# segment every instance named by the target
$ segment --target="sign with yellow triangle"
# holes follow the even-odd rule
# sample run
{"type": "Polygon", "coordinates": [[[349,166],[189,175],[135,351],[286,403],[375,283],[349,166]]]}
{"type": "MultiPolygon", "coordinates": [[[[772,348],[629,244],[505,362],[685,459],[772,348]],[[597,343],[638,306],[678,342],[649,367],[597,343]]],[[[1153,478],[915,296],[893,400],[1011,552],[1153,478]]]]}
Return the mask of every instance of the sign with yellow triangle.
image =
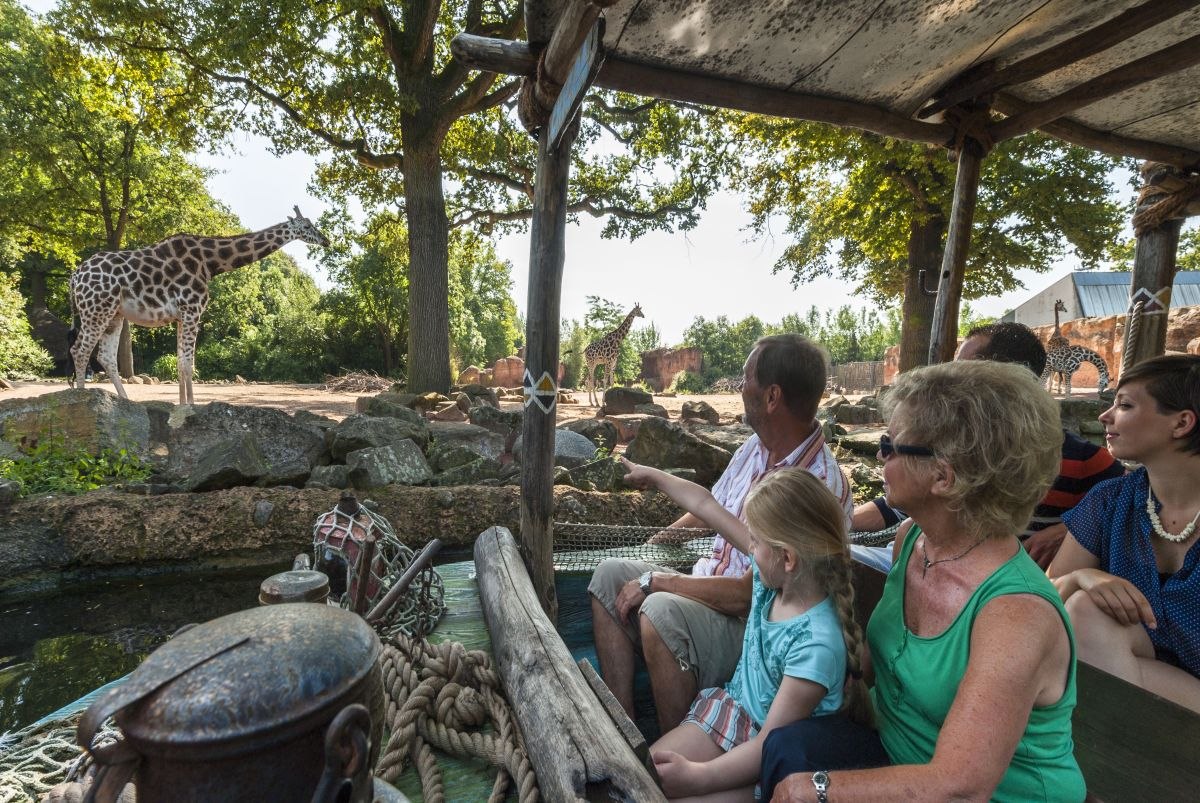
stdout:
{"type": "Polygon", "coordinates": [[[558,387],[553,377],[546,371],[535,381],[528,367],[524,372],[523,381],[524,408],[528,408],[531,404],[535,404],[544,412],[548,414],[553,411],[557,401],[558,387]]]}

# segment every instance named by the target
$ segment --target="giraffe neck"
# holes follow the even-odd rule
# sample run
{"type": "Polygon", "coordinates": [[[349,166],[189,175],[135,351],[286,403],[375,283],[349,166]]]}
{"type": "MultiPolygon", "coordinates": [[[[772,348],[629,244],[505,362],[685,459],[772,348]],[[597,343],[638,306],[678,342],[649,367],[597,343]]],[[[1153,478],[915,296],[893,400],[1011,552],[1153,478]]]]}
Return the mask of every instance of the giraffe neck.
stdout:
{"type": "Polygon", "coordinates": [[[630,328],[635,317],[632,310],[624,320],[609,336],[613,342],[623,340],[630,328]]]}
{"type": "Polygon", "coordinates": [[[227,238],[213,238],[214,246],[208,265],[213,275],[236,269],[260,260],[281,248],[295,238],[291,233],[288,223],[285,222],[254,232],[227,238]]]}

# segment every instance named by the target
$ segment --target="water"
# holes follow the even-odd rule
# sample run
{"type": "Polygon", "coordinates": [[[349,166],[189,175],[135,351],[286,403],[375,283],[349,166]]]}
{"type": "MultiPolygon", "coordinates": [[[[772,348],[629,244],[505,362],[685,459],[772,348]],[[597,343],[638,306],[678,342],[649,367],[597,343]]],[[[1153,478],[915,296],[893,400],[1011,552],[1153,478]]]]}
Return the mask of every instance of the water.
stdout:
{"type": "Polygon", "coordinates": [[[115,581],[74,592],[0,605],[0,733],[18,729],[76,700],[92,690],[133,670],[148,654],[185,623],[201,622],[256,605],[259,583],[269,575],[289,567],[285,566],[235,574],[162,577],[141,581],[115,581]]]}

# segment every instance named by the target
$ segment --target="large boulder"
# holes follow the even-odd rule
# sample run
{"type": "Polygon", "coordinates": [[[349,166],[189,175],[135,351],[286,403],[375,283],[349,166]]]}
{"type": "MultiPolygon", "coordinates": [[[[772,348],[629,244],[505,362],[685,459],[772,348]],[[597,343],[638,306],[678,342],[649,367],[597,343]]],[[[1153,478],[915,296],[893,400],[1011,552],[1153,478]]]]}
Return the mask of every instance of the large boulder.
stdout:
{"type": "Polygon", "coordinates": [[[241,434],[254,434],[269,469],[258,478],[262,485],[301,484],[313,466],[329,462],[325,434],[320,427],[308,422],[298,421],[286,413],[272,408],[230,405],[222,402],[213,402],[196,408],[175,408],[172,412],[168,437],[168,457],[167,474],[177,478],[190,477],[212,449],[241,434]]]}
{"type": "Polygon", "coordinates": [[[714,425],[694,420],[690,420],[682,423],[688,431],[705,442],[734,454],[754,433],[752,428],[742,423],[734,423],[723,425],[714,425]]]}
{"type": "MultiPolygon", "coordinates": [[[[582,465],[595,459],[596,447],[594,443],[584,436],[566,429],[556,429],[554,437],[554,465],[570,469],[582,465]]],[[[518,462],[523,460],[523,439],[519,437],[514,445],[513,453],[518,462]]]]}
{"type": "Polygon", "coordinates": [[[626,472],[619,462],[613,459],[592,461],[569,471],[567,480],[570,485],[586,491],[611,491],[626,488],[623,483],[623,478],[626,472]]]}
{"type": "Polygon", "coordinates": [[[410,438],[387,445],[362,449],[349,453],[346,457],[346,464],[349,470],[349,480],[354,487],[361,489],[376,488],[391,484],[418,485],[428,482],[433,474],[419,447],[410,438]]]}
{"type": "Polygon", "coordinates": [[[313,467],[305,487],[347,488],[350,486],[349,467],[341,464],[334,464],[330,465],[313,467]]]}
{"type": "Polygon", "coordinates": [[[661,392],[671,385],[679,373],[684,372],[699,374],[703,368],[703,354],[701,349],[696,346],[676,349],[661,348],[641,353],[641,368],[640,377],[656,392],[661,392]]]}
{"type": "Polygon", "coordinates": [[[882,418],[878,409],[862,404],[843,404],[834,409],[834,420],[838,423],[852,425],[862,425],[878,423],[882,423],[882,418]]]}
{"type": "Polygon", "coordinates": [[[857,455],[874,456],[878,452],[880,435],[887,431],[882,427],[872,427],[858,430],[839,436],[837,442],[841,447],[857,455]]]}
{"type": "Polygon", "coordinates": [[[511,356],[497,359],[492,369],[492,380],[494,385],[504,387],[520,387],[523,383],[523,376],[525,367],[523,359],[517,356],[511,356]]]}
{"type": "Polygon", "coordinates": [[[459,392],[466,395],[469,400],[469,408],[481,405],[488,405],[494,408],[499,408],[499,398],[497,392],[492,388],[479,383],[464,383],[460,382],[460,386],[459,392]]]}
{"type": "Polygon", "coordinates": [[[411,396],[410,401],[414,401],[419,397],[409,394],[384,393],[373,397],[368,396],[360,397],[356,400],[356,412],[365,415],[379,417],[390,417],[398,419],[418,428],[424,426],[424,419],[422,415],[404,402],[406,396],[411,396]]]}
{"type": "Polygon", "coordinates": [[[169,443],[171,430],[169,422],[176,405],[172,402],[161,400],[152,400],[142,402],[148,414],[150,425],[150,441],[152,445],[165,445],[169,443]]]}
{"type": "Polygon", "coordinates": [[[726,468],[732,456],[730,451],[707,443],[678,424],[655,417],[649,417],[641,423],[637,436],[627,449],[626,456],[632,461],[664,469],[691,468],[697,472],[697,481],[706,486],[711,486],[726,468]]]}
{"type": "Polygon", "coordinates": [[[617,425],[606,419],[593,419],[580,419],[564,424],[561,428],[575,432],[587,438],[599,449],[603,449],[611,453],[616,447],[619,437],[619,431],[617,425]]]}
{"type": "Polygon", "coordinates": [[[637,405],[653,403],[653,398],[651,394],[636,388],[610,387],[603,394],[602,412],[604,415],[627,414],[635,413],[637,405]]]}
{"type": "Polygon", "coordinates": [[[688,401],[683,403],[681,410],[681,419],[686,420],[700,420],[716,426],[719,422],[719,413],[708,403],[701,400],[699,401],[688,401]]]}
{"type": "Polygon", "coordinates": [[[501,436],[509,449],[521,431],[523,424],[523,410],[503,410],[487,405],[472,407],[467,416],[471,424],[484,428],[501,436]]]}
{"type": "Polygon", "coordinates": [[[124,450],[145,457],[150,451],[150,419],[144,406],[99,389],[69,389],[35,397],[0,400],[0,439],[11,444],[24,440],[28,442],[49,438],[61,438],[67,445],[83,447],[91,454],[98,454],[105,449],[124,450]]]}
{"type": "Polygon", "coordinates": [[[635,406],[634,412],[638,414],[651,415],[665,419],[669,419],[669,414],[665,407],[656,403],[647,403],[645,404],[639,404],[635,406]]]}
{"type": "Polygon", "coordinates": [[[480,457],[446,469],[434,476],[432,484],[436,486],[451,486],[474,485],[484,481],[499,480],[504,468],[498,461],[487,458],[480,457]]]}
{"type": "Polygon", "coordinates": [[[505,450],[505,441],[502,436],[483,427],[465,423],[429,422],[430,442],[429,453],[452,447],[461,447],[472,452],[477,456],[498,460],[505,450]]]}
{"type": "Polygon", "coordinates": [[[1098,420],[1098,415],[1111,405],[1108,401],[1075,397],[1059,399],[1061,421],[1063,428],[1099,444],[1103,444],[1104,426],[1098,420]]]}
{"type": "Polygon", "coordinates": [[[269,473],[271,466],[262,449],[259,438],[248,432],[228,434],[218,440],[209,443],[206,451],[191,469],[183,485],[186,490],[196,492],[226,489],[238,486],[255,484],[269,473]]]}
{"type": "Polygon", "coordinates": [[[408,420],[389,416],[380,417],[357,414],[348,417],[328,431],[329,449],[333,459],[344,459],[350,453],[361,449],[379,447],[409,439],[422,448],[429,442],[430,429],[423,420],[413,423],[408,420]]]}

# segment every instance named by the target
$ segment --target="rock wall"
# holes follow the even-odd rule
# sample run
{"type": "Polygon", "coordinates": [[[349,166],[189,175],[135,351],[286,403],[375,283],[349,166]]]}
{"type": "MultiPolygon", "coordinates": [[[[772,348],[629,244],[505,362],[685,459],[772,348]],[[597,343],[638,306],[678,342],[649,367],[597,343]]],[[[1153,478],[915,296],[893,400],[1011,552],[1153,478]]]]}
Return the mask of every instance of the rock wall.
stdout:
{"type": "MultiPolygon", "coordinates": [[[[1099,353],[1108,365],[1112,384],[1118,378],[1125,332],[1125,314],[1097,318],[1081,318],[1063,323],[1061,329],[1063,336],[1075,344],[1082,345],[1099,353]]],[[[1165,347],[1167,352],[1200,354],[1200,306],[1172,308],[1169,313],[1167,337],[1165,347]]],[[[1072,386],[1096,388],[1098,376],[1096,369],[1086,362],[1073,377],[1072,386]]],[[[885,356],[884,380],[888,385],[894,380],[898,370],[899,345],[890,347],[885,356]]],[[[1053,325],[1032,328],[1045,344],[1053,330],[1053,325]]]]}
{"type": "Polygon", "coordinates": [[[685,371],[698,374],[703,368],[703,352],[697,347],[674,349],[661,348],[642,353],[640,378],[645,381],[655,392],[661,392],[671,384],[678,373],[685,371]]]}
{"type": "MultiPolygon", "coordinates": [[[[481,369],[475,366],[469,366],[462,370],[455,384],[462,385],[478,384],[490,387],[518,388],[522,386],[525,367],[524,359],[520,356],[510,356],[497,359],[492,367],[481,369]]],[[[565,365],[560,362],[558,368],[557,382],[561,384],[565,371],[565,365]]]]}

